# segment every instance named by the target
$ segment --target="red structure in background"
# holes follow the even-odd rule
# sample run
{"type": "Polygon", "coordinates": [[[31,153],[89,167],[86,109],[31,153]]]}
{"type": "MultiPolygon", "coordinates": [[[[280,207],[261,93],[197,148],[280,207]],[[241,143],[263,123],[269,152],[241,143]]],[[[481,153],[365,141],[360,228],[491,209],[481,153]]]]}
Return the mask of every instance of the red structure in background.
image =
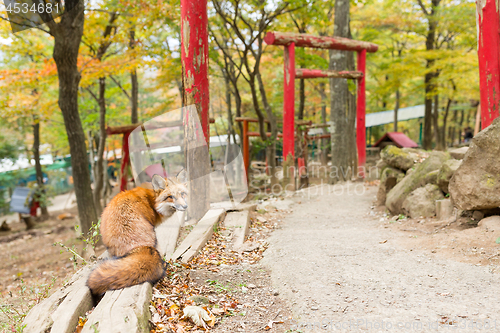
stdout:
{"type": "Polygon", "coordinates": [[[181,58],[183,70],[184,94],[183,98],[186,106],[191,104],[195,104],[197,108],[198,114],[203,130],[207,144],[209,143],[209,91],[208,68],[208,53],[209,49],[208,40],[208,29],[207,0],[181,0],[181,58]]]}
{"type": "Polygon", "coordinates": [[[284,45],[284,80],[283,149],[283,153],[284,159],[294,158],[294,141],[295,89],[294,80],[302,78],[320,78],[324,77],[333,78],[341,78],[354,79],[358,80],[357,123],[357,132],[358,166],[364,166],[366,161],[366,143],[365,120],[366,107],[365,84],[366,60],[366,52],[376,52],[378,48],[377,44],[337,37],[325,37],[294,33],[270,32],[266,35],[264,41],[270,45],[284,45]],[[297,69],[295,67],[295,47],[304,47],[353,51],[358,52],[357,67],[358,71],[344,71],[297,69]]]}
{"type": "Polygon", "coordinates": [[[497,0],[478,0],[477,4],[478,55],[479,61],[480,83],[481,115],[481,126],[483,129],[490,125],[494,119],[499,116],[500,96],[500,38],[499,34],[500,28],[500,24],[499,9],[497,5],[497,0]]]}
{"type": "Polygon", "coordinates": [[[134,124],[130,125],[115,127],[107,127],[106,131],[108,136],[110,135],[123,134],[122,141],[122,159],[120,171],[120,191],[124,191],[127,190],[128,174],[128,166],[130,165],[129,142],[128,144],[130,133],[135,129],[142,124],[134,124]]]}

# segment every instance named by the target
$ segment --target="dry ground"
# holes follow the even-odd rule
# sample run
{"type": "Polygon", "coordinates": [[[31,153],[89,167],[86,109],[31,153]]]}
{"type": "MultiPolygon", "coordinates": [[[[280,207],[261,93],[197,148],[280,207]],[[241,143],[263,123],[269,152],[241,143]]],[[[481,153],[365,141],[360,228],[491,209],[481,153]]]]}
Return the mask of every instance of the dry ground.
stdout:
{"type": "MultiPolygon", "coordinates": [[[[211,308],[218,314],[212,332],[257,332],[262,331],[279,332],[292,332],[296,323],[320,314],[336,319],[359,317],[360,308],[374,316],[379,308],[389,307],[380,313],[400,314],[404,319],[422,319],[418,305],[412,317],[405,318],[403,311],[413,297],[409,291],[416,277],[402,276],[410,288],[402,292],[409,300],[385,300],[372,289],[397,288],[388,286],[394,278],[380,276],[386,271],[401,274],[399,265],[406,265],[409,272],[413,268],[409,263],[414,255],[438,272],[433,265],[449,265],[440,274],[451,274],[456,268],[455,262],[465,263],[460,268],[486,266],[487,271],[497,274],[500,257],[500,246],[494,242],[500,236],[465,222],[440,222],[433,219],[399,219],[387,215],[383,208],[370,207],[377,188],[366,183],[366,192],[361,196],[350,195],[346,192],[345,196],[332,195],[330,199],[320,195],[310,195],[296,198],[292,216],[272,209],[264,214],[252,213],[252,228],[249,241],[259,245],[257,249],[241,255],[226,250],[223,225],[195,262],[180,270],[193,292],[209,299],[211,308]],[[372,261],[383,260],[378,275],[370,275],[375,268],[372,261]],[[370,308],[375,297],[380,297],[381,304],[370,308]],[[324,260],[333,260],[332,266],[324,267],[324,260]],[[345,273],[347,269],[357,269],[362,272],[345,273]],[[330,290],[329,282],[340,291],[330,290]],[[314,296],[318,293],[325,294],[325,298],[314,296]],[[306,242],[315,238],[314,246],[306,242]],[[360,289],[367,300],[357,294],[360,289]],[[263,254],[266,258],[263,263],[259,261],[263,254]]],[[[84,244],[77,239],[74,227],[75,220],[52,219],[38,224],[34,232],[27,233],[23,224],[12,224],[13,231],[0,233],[0,302],[3,309],[16,309],[6,317],[3,310],[0,314],[0,331],[7,331],[33,303],[49,294],[75,272],[71,254],[51,244],[61,242],[80,251],[84,244]]],[[[430,290],[441,299],[455,299],[459,303],[458,291],[463,289],[452,275],[446,277],[449,284],[440,289],[438,280],[433,282],[430,290]]],[[[201,331],[187,321],[178,321],[185,331],[201,331]]],[[[450,322],[453,313],[434,313],[444,323],[450,322]]],[[[476,314],[484,319],[488,312],[475,311],[466,318],[471,319],[476,314]]],[[[166,295],[167,291],[160,283],[155,291],[159,295],[166,295]]],[[[153,316],[154,328],[162,324],[162,318],[153,316]]],[[[425,303],[435,297],[425,290],[425,303]]],[[[154,299],[154,304],[162,304],[164,298],[154,299]]],[[[476,303],[487,305],[487,301],[477,298],[476,303]]],[[[482,278],[477,278],[478,284],[485,283],[482,278]]],[[[302,332],[315,332],[304,327],[302,332]]],[[[170,315],[181,317],[174,311],[170,315]]]]}

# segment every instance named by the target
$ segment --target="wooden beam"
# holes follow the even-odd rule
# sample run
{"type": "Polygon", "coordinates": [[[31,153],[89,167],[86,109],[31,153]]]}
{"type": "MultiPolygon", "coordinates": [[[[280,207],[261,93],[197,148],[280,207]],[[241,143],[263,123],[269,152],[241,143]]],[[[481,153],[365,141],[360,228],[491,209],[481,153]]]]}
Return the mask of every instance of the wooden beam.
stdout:
{"type": "Polygon", "coordinates": [[[359,79],[364,76],[362,72],[356,71],[336,71],[334,70],[304,69],[296,69],[296,79],[322,78],[336,78],[355,79],[359,79]]]}
{"type": "Polygon", "coordinates": [[[330,49],[354,51],[360,51],[365,50],[368,52],[376,52],[378,49],[378,45],[371,43],[362,41],[358,41],[346,38],[336,37],[317,36],[305,34],[284,32],[268,32],[264,40],[268,45],[282,45],[287,46],[294,42],[296,47],[305,47],[325,49],[330,49]]]}

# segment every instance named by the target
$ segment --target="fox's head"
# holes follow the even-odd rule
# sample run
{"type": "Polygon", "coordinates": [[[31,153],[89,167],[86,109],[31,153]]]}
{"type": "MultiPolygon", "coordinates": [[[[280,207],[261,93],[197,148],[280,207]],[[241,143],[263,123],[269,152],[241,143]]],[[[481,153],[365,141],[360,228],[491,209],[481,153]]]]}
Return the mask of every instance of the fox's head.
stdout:
{"type": "Polygon", "coordinates": [[[187,196],[188,192],[186,184],[186,177],[185,170],[182,170],[176,177],[170,178],[164,178],[158,175],[154,175],[152,179],[152,184],[156,199],[155,209],[160,214],[164,216],[171,216],[176,210],[180,211],[184,211],[188,208],[187,201],[187,196]]]}

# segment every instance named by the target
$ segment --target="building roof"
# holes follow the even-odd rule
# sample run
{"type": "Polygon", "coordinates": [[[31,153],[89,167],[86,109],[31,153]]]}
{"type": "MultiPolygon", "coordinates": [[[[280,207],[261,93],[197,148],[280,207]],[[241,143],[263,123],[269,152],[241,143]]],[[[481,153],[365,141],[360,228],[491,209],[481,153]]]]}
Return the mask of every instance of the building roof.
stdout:
{"type": "MultiPolygon", "coordinates": [[[[388,110],[390,111],[375,112],[366,114],[366,128],[387,124],[394,123],[394,110],[388,110]]],[[[398,114],[398,121],[403,121],[413,119],[423,118],[425,115],[425,105],[419,105],[415,106],[409,107],[399,109],[398,114]]]]}
{"type": "Polygon", "coordinates": [[[373,145],[373,147],[378,147],[381,143],[389,141],[393,142],[397,147],[402,148],[414,148],[418,147],[418,144],[416,143],[408,137],[403,133],[397,132],[388,132],[373,145]]]}

